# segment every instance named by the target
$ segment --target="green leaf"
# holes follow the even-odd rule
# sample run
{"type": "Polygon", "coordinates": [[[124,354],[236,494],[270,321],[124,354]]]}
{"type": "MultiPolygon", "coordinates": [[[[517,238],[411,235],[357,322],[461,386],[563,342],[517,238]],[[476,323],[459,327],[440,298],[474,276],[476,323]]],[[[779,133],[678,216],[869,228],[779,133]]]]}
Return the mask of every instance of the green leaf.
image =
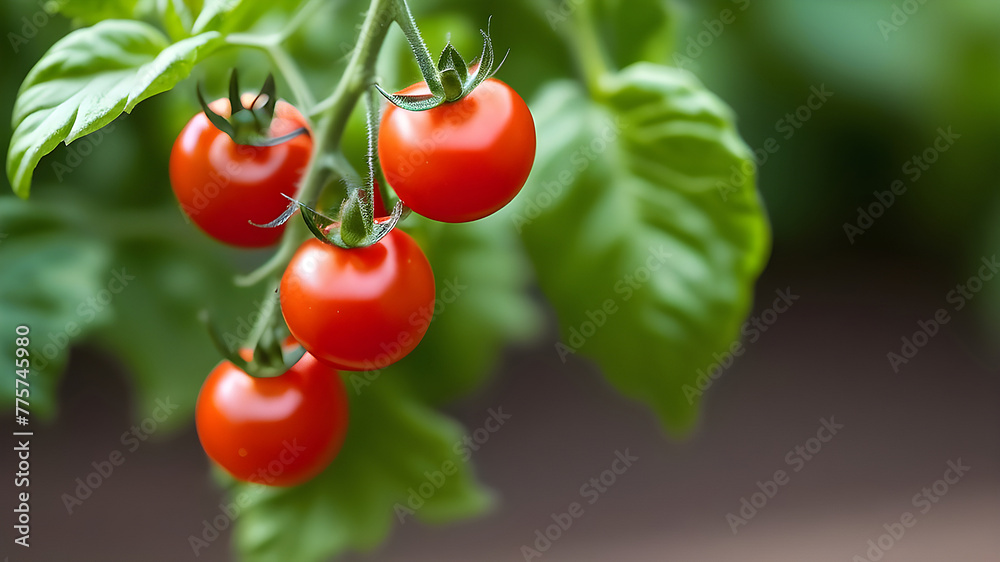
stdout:
{"type": "Polygon", "coordinates": [[[736,132],[731,111],[687,72],[641,62],[606,78],[603,105],[592,103],[575,83],[555,83],[543,92],[534,107],[539,138],[537,159],[528,185],[519,197],[520,211],[513,219],[523,236],[542,287],[559,315],[564,341],[553,351],[565,357],[576,352],[596,360],[610,381],[625,394],[649,403],[669,430],[683,431],[695,421],[699,396],[685,395],[685,385],[694,386],[699,371],[714,363],[713,353],[723,354],[739,334],[739,328],[749,310],[753,285],[769,253],[769,231],[751,173],[739,186],[730,182],[735,170],[749,167],[750,152],[736,132]]]}
{"type": "Polygon", "coordinates": [[[115,245],[115,262],[120,272],[128,275],[128,286],[116,296],[113,303],[114,321],[95,334],[99,340],[115,351],[125,364],[134,384],[136,417],[141,418],[151,414],[158,402],[168,399],[178,407],[161,426],[170,429],[186,425],[193,415],[196,398],[202,383],[212,368],[222,360],[199,316],[201,310],[207,309],[219,320],[225,334],[242,340],[263,304],[252,299],[264,297],[246,289],[235,290],[231,282],[236,270],[218,255],[217,248],[192,227],[180,224],[192,232],[179,238],[126,240],[115,245]]]}
{"type": "Polygon", "coordinates": [[[527,291],[530,281],[530,265],[519,248],[519,241],[509,223],[498,218],[461,224],[444,224],[412,215],[404,225],[425,251],[435,273],[436,301],[434,310],[422,311],[413,321],[422,327],[431,321],[425,337],[412,353],[382,374],[365,373],[351,373],[348,379],[348,391],[364,393],[368,387],[381,384],[383,378],[399,379],[409,386],[410,392],[433,404],[442,404],[458,398],[479,387],[494,370],[505,345],[529,341],[539,335],[543,320],[540,312],[527,291]]]}
{"type": "Polygon", "coordinates": [[[202,2],[198,0],[157,0],[157,9],[169,36],[175,40],[189,36],[194,24],[195,16],[202,10],[202,2]]]}
{"type": "Polygon", "coordinates": [[[235,487],[232,496],[235,501],[247,506],[236,520],[235,540],[245,562],[319,562],[349,550],[371,550],[385,539],[394,523],[412,523],[415,518],[435,524],[480,514],[491,505],[491,495],[476,483],[470,467],[459,451],[463,432],[460,426],[412,398],[393,381],[385,380],[359,396],[351,394],[350,428],[344,447],[331,466],[314,480],[296,488],[267,488],[257,485],[242,484],[235,487]],[[429,481],[434,490],[421,506],[409,500],[416,490],[429,481]],[[458,470],[445,477],[442,471],[449,467],[451,462],[458,470]],[[401,509],[412,509],[413,515],[401,509]]]}
{"type": "Polygon", "coordinates": [[[135,16],[138,0],[53,0],[52,4],[56,5],[59,12],[65,16],[74,19],[78,22],[87,25],[91,25],[100,21],[111,19],[130,19],[135,16]]]}
{"type": "Polygon", "coordinates": [[[284,10],[289,10],[297,3],[290,0],[205,0],[204,7],[198,15],[193,27],[195,34],[210,30],[217,30],[225,33],[230,32],[245,31],[260,19],[262,15],[279,6],[284,10]]]}
{"type": "Polygon", "coordinates": [[[617,65],[622,66],[641,61],[660,63],[666,62],[674,44],[674,23],[670,0],[589,0],[595,3],[596,18],[600,25],[607,49],[617,65]]]}
{"type": "MultiPolygon", "coordinates": [[[[110,273],[110,254],[104,247],[89,240],[74,236],[57,221],[36,205],[9,196],[0,198],[0,283],[0,359],[7,365],[14,365],[16,327],[26,325],[29,329],[31,370],[30,383],[30,413],[45,417],[54,413],[56,385],[65,365],[71,343],[107,318],[98,313],[88,300],[99,294],[110,273]]],[[[6,388],[14,389],[15,370],[11,367],[4,370],[3,383],[6,388]]],[[[3,404],[11,406],[14,400],[13,391],[3,396],[3,404]]]]}
{"type": "Polygon", "coordinates": [[[15,193],[22,197],[28,197],[33,170],[40,160],[60,142],[69,143],[110,123],[123,112],[129,112],[140,102],[156,94],[170,89],[189,74],[193,65],[221,45],[221,36],[214,32],[202,34],[171,45],[161,33],[148,24],[132,21],[107,20],[89,28],[77,30],[56,43],[29,73],[21,87],[13,112],[13,133],[7,159],[7,174],[15,193]]]}
{"type": "Polygon", "coordinates": [[[9,331],[11,338],[0,338],[0,357],[11,357],[15,326],[26,323],[31,329],[33,366],[39,376],[32,383],[32,411],[52,412],[55,385],[71,346],[94,340],[114,350],[125,364],[134,390],[137,420],[149,416],[158,403],[167,401],[178,406],[159,427],[169,430],[189,423],[200,385],[220,358],[197,314],[206,308],[213,312],[224,332],[236,338],[244,338],[262,305],[255,290],[233,288],[231,281],[236,271],[220,253],[221,248],[185,222],[175,207],[143,210],[122,208],[102,209],[74,193],[54,186],[43,197],[27,202],[11,196],[0,198],[0,255],[0,329],[9,331]]]}

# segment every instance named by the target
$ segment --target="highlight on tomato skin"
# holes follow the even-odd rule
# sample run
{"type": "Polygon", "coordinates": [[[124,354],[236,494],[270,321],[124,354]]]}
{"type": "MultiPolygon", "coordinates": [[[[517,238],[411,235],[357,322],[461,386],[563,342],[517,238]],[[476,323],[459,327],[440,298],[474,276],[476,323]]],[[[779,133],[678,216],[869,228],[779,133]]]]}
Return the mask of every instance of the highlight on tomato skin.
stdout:
{"type": "MultiPolygon", "coordinates": [[[[507,205],[520,191],[529,176],[535,158],[536,136],[533,118],[524,100],[509,85],[491,77],[465,97],[425,111],[409,111],[389,104],[383,114],[379,130],[378,155],[387,181],[402,201],[416,213],[441,222],[457,223],[477,220],[490,215],[507,205]]],[[[397,93],[403,95],[418,95],[430,93],[425,83],[419,82],[397,93]]]]}
{"type": "Polygon", "coordinates": [[[220,363],[207,377],[198,396],[196,407],[196,426],[199,439],[206,453],[213,461],[236,479],[248,482],[276,486],[293,486],[305,483],[321,473],[334,459],[340,450],[348,429],[348,400],[342,379],[337,371],[307,353],[283,375],[269,378],[254,378],[227,361],[220,363]]]}
{"type": "MultiPolygon", "coordinates": [[[[280,216],[289,204],[284,195],[294,197],[311,156],[313,141],[309,134],[302,134],[274,146],[240,145],[210,122],[203,111],[191,118],[178,136],[170,154],[169,175],[172,188],[184,214],[203,231],[216,240],[236,247],[255,248],[271,246],[280,240],[285,227],[261,228],[249,223],[265,224],[280,216]]],[[[308,120],[293,105],[278,99],[268,133],[272,137],[279,137],[309,126],[308,120]]],[[[229,99],[221,98],[210,103],[209,108],[223,117],[230,116],[229,99]]],[[[244,94],[241,99],[244,107],[250,108],[256,95],[244,94]]]]}
{"type": "Polygon", "coordinates": [[[395,229],[373,246],[346,250],[313,238],[303,243],[286,268],[279,287],[281,311],[291,334],[311,355],[338,369],[354,371],[379,370],[402,359],[418,345],[429,326],[424,319],[435,306],[435,282],[430,263],[414,239],[400,229],[395,229]]]}

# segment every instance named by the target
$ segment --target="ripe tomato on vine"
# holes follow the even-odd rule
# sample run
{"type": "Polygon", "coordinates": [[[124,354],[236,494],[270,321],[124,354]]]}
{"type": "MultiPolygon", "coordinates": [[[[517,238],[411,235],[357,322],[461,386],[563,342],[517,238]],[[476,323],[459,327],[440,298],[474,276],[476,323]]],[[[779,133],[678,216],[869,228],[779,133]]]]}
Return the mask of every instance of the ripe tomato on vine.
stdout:
{"type": "Polygon", "coordinates": [[[435,294],[434,276],[427,258],[413,239],[403,231],[395,229],[379,242],[366,248],[344,249],[315,240],[306,241],[292,259],[283,276],[280,287],[281,310],[292,336],[317,358],[339,369],[355,371],[379,370],[401,359],[413,350],[424,336],[426,325],[420,321],[420,311],[433,309],[435,294]]]}
{"type": "MultiPolygon", "coordinates": [[[[473,221],[490,215],[509,203],[518,193],[526,182],[534,161],[536,142],[534,123],[527,105],[513,89],[495,78],[489,78],[463,98],[423,111],[409,111],[391,104],[383,114],[379,134],[379,158],[388,181],[403,202],[416,213],[438,221],[455,223],[473,221]]],[[[431,92],[424,81],[400,91],[397,95],[408,96],[427,95],[431,92]]]]}
{"type": "MultiPolygon", "coordinates": [[[[234,477],[244,481],[279,486],[291,486],[304,483],[323,471],[336,456],[346,435],[348,423],[348,402],[344,386],[338,372],[307,353],[283,374],[275,377],[252,377],[229,361],[223,361],[207,377],[198,396],[196,408],[196,425],[200,441],[207,455],[234,477]]],[[[250,350],[244,350],[245,358],[251,357],[250,350]]]]}
{"type": "MultiPolygon", "coordinates": [[[[179,134],[171,152],[169,174],[174,193],[186,216],[208,235],[224,243],[240,247],[255,248],[273,245],[281,238],[284,228],[262,229],[251,223],[266,223],[281,213],[288,205],[288,198],[296,195],[299,183],[310,159],[313,143],[309,134],[300,134],[281,143],[261,145],[243,144],[215,125],[205,111],[194,116],[179,134]]],[[[277,100],[269,123],[260,132],[266,139],[276,139],[309,128],[308,121],[297,108],[282,100],[277,100]]],[[[224,97],[209,104],[209,109],[225,119],[231,116],[231,102],[224,97]]],[[[253,104],[259,99],[252,94],[244,94],[241,99],[245,111],[258,111],[253,104]]]]}

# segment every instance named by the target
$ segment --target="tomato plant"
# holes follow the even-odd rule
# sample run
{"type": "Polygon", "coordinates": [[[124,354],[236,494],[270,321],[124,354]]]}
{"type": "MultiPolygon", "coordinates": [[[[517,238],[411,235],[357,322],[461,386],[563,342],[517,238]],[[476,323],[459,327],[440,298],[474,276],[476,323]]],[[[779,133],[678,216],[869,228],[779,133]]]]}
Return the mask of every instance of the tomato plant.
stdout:
{"type": "MultiPolygon", "coordinates": [[[[512,200],[524,185],[533,164],[536,143],[534,122],[527,106],[513,88],[491,77],[465,98],[424,111],[410,111],[390,105],[382,117],[379,140],[379,156],[388,181],[404,203],[417,213],[435,220],[456,223],[480,219],[494,213],[512,200]]],[[[400,95],[415,96],[431,94],[426,84],[422,82],[401,90],[400,95]]]]}
{"type": "Polygon", "coordinates": [[[336,368],[355,371],[382,369],[409,354],[424,336],[427,324],[421,321],[434,308],[435,292],[434,277],[426,257],[413,239],[402,230],[394,230],[376,244],[365,248],[346,250],[314,240],[306,241],[292,259],[282,278],[280,289],[282,314],[293,336],[313,355],[336,368]]]}
{"type": "MultiPolygon", "coordinates": [[[[183,212],[208,235],[227,244],[243,247],[261,247],[273,245],[281,238],[284,228],[262,229],[250,223],[268,223],[289,205],[285,196],[294,197],[300,180],[311,156],[312,142],[308,135],[301,135],[274,146],[257,146],[239,143],[211,123],[205,112],[194,115],[179,134],[171,152],[169,172],[172,187],[183,212]]],[[[271,138],[280,137],[309,126],[305,117],[293,106],[279,99],[266,134],[271,138]]],[[[230,116],[230,101],[224,98],[211,103],[210,108],[223,117],[230,116]]],[[[257,98],[251,94],[243,94],[243,106],[249,109],[257,98]]]]}
{"type": "Polygon", "coordinates": [[[196,410],[196,424],[200,441],[209,457],[237,479],[260,484],[292,486],[308,481],[326,468],[340,449],[348,427],[348,403],[344,386],[337,372],[306,353],[284,374],[269,378],[254,378],[228,361],[223,361],[208,375],[198,396],[196,410]]]}
{"type": "Polygon", "coordinates": [[[693,424],[699,399],[683,390],[733,340],[750,304],[752,286],[767,256],[768,232],[754,182],[751,154],[736,132],[730,110],[693,77],[671,65],[660,39],[670,34],[667,3],[584,0],[560,25],[542,20],[533,2],[504,3],[495,15],[514,65],[494,56],[489,3],[456,3],[455,44],[480,49],[469,64],[449,41],[434,58],[416,23],[437,21],[435,13],[412,13],[406,0],[54,3],[74,17],[73,30],[36,55],[13,108],[7,175],[15,194],[27,200],[33,184],[41,196],[26,202],[0,198],[1,317],[33,324],[33,357],[42,357],[36,384],[39,409],[52,409],[70,338],[86,337],[117,352],[134,378],[138,404],[146,405],[169,393],[181,404],[177,420],[193,415],[207,455],[239,481],[226,490],[253,497],[234,524],[235,545],[246,560],[322,560],[349,550],[370,549],[386,537],[403,503],[431,467],[456,468],[412,516],[433,522],[472,517],[490,507],[490,497],[454,445],[464,438],[460,428],[436,408],[483,385],[509,344],[538,342],[546,316],[538,302],[544,295],[561,328],[553,353],[593,359],[618,390],[648,404],[667,429],[681,433],[693,424]],[[218,91],[231,64],[246,72],[273,71],[288,102],[279,100],[268,79],[259,96],[241,96],[234,79],[227,98],[195,105],[201,91],[218,91]],[[257,479],[296,439],[308,451],[257,479]],[[614,322],[596,329],[594,307],[614,305],[614,322]],[[295,360],[278,345],[290,333],[307,354],[295,360]],[[198,230],[237,248],[274,246],[268,253],[239,252],[204,239],[198,230]],[[92,157],[72,166],[61,161],[83,146],[92,157]],[[525,25],[536,44],[512,38],[511,26],[525,25]],[[365,114],[367,132],[347,129],[353,115],[365,114]],[[713,187],[743,171],[721,198],[713,187]],[[626,18],[626,10],[654,11],[656,18],[626,18]],[[349,382],[351,430],[340,375],[349,382]],[[596,15],[611,13],[614,25],[597,25],[596,15]],[[243,481],[280,485],[263,491],[243,481]]]}

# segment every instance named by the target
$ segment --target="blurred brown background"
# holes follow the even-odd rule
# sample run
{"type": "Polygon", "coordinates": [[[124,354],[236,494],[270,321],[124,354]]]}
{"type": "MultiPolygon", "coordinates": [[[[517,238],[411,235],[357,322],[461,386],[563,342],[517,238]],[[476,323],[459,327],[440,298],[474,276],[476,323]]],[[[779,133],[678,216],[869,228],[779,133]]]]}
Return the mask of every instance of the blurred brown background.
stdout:
{"type": "MultiPolygon", "coordinates": [[[[488,390],[453,407],[451,412],[471,430],[481,427],[489,409],[500,407],[512,417],[472,456],[480,476],[501,495],[499,511],[476,521],[435,529],[407,519],[381,551],[346,558],[353,561],[523,561],[520,549],[574,501],[582,503],[584,511],[540,559],[566,561],[849,561],[906,511],[916,512],[911,498],[944,476],[947,461],[960,459],[972,469],[885,554],[885,559],[911,562],[998,561],[1000,517],[1000,390],[995,367],[970,351],[958,317],[896,375],[884,357],[922,314],[940,306],[947,280],[930,277],[920,265],[828,262],[771,268],[759,285],[762,303],[778,288],[790,287],[800,298],[710,390],[701,428],[687,443],[667,441],[648,412],[612,394],[590,365],[574,360],[563,366],[551,346],[511,351],[488,390]],[[725,518],[780,468],[790,473],[790,480],[734,537],[725,518]],[[796,474],[786,462],[787,453],[816,435],[821,419],[832,417],[845,428],[796,474]],[[580,496],[580,487],[610,467],[618,449],[640,458],[591,506],[580,496]]],[[[142,444],[70,517],[59,498],[92,470],[88,463],[107,458],[129,426],[128,393],[114,360],[90,351],[75,351],[62,394],[63,409],[55,426],[39,430],[33,445],[33,482],[44,491],[35,501],[31,552],[14,551],[11,560],[171,561],[194,559],[186,537],[200,533],[204,521],[218,514],[222,495],[209,479],[207,464],[191,426],[173,439],[142,444]]],[[[199,560],[233,560],[225,536],[200,553],[199,560]]]]}

